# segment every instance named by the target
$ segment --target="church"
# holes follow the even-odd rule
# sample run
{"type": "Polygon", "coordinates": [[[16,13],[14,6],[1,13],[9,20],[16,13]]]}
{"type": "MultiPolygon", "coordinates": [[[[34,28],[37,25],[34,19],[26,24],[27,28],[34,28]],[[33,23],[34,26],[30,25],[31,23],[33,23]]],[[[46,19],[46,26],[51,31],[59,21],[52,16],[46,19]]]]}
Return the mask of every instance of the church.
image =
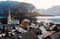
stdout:
{"type": "Polygon", "coordinates": [[[19,24],[20,20],[18,19],[12,19],[10,11],[10,10],[9,8],[9,12],[7,20],[7,24],[19,24]]]}

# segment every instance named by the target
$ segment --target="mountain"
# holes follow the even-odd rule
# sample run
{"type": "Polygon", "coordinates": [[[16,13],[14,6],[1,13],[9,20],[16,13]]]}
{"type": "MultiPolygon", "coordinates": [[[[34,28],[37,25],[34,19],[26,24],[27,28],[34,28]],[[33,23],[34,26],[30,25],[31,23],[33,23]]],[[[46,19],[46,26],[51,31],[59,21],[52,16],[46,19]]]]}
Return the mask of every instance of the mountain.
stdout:
{"type": "MultiPolygon", "coordinates": [[[[9,7],[10,9],[11,14],[15,15],[15,17],[18,16],[22,16],[20,15],[24,16],[24,14],[29,15],[26,13],[29,13],[30,15],[29,16],[33,15],[31,14],[30,13],[34,12],[35,9],[36,11],[36,7],[33,5],[29,3],[22,2],[10,1],[0,1],[0,17],[3,16],[3,17],[7,17],[9,12],[9,7]]],[[[35,15],[33,16],[39,16],[37,15],[42,16],[48,16],[48,15],[40,14],[37,12],[33,14],[35,15]]],[[[51,15],[49,15],[49,16],[50,16],[51,15]]]]}
{"type": "Polygon", "coordinates": [[[54,6],[46,10],[44,9],[37,9],[36,13],[37,12],[43,14],[47,14],[51,15],[60,16],[60,5],[56,6],[54,6]]]}
{"type": "Polygon", "coordinates": [[[11,13],[15,14],[22,13],[32,12],[33,9],[35,9],[35,6],[31,4],[22,2],[10,1],[0,1],[0,17],[3,16],[3,17],[7,17],[8,15],[9,7],[11,12],[11,13]]]}

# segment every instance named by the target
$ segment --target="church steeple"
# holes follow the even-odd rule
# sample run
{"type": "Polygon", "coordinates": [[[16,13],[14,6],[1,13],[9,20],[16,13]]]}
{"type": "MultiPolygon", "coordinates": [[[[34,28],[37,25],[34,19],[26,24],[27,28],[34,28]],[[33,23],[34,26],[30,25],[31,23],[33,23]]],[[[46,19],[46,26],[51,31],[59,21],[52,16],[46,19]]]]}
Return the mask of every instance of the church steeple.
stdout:
{"type": "Polygon", "coordinates": [[[11,18],[10,7],[9,9],[8,17],[7,21],[8,19],[8,24],[11,24],[11,20],[12,22],[11,18]]]}

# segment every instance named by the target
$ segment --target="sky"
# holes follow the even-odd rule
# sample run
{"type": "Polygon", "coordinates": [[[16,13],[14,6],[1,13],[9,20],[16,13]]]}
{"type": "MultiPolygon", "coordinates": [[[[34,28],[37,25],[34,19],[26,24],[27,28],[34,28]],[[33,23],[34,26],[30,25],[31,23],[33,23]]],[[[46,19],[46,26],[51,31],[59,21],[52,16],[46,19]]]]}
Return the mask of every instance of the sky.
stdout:
{"type": "MultiPolygon", "coordinates": [[[[57,5],[60,5],[60,0],[14,0],[12,1],[24,2],[33,4],[37,9],[47,9],[57,5]]],[[[4,1],[6,0],[3,0],[4,1]]],[[[10,1],[11,0],[9,0],[9,1],[10,1]]],[[[1,1],[1,0],[0,0],[0,1],[1,1]]]]}

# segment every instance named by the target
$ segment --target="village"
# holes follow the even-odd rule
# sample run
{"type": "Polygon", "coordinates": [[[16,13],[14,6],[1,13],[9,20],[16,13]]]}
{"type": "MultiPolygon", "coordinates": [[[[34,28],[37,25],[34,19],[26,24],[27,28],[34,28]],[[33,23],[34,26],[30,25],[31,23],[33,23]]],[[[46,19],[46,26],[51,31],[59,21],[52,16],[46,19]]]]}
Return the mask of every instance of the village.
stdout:
{"type": "MultiPolygon", "coordinates": [[[[24,19],[20,22],[20,20],[16,19],[12,20],[11,18],[12,18],[10,13],[10,9],[9,8],[9,12],[7,20],[7,24],[2,25],[2,28],[0,25],[0,39],[60,39],[60,24],[56,24],[53,22],[49,20],[45,19],[44,20],[30,21],[30,20],[26,18],[24,19]]],[[[38,19],[38,18],[37,17],[37,19],[38,19]]]]}
{"type": "MultiPolygon", "coordinates": [[[[46,1],[43,0],[42,2],[41,0],[39,1],[36,0],[32,1],[27,0],[29,1],[22,0],[24,1],[20,0],[16,1],[18,0],[13,1],[15,0],[7,0],[5,1],[0,1],[0,39],[60,39],[60,18],[59,14],[60,16],[59,12],[60,14],[59,8],[60,10],[60,6],[56,6],[50,7],[49,5],[53,6],[52,5],[53,2],[51,1],[50,3],[48,0],[46,1]],[[49,7],[51,8],[48,8],[49,7]]],[[[56,3],[60,3],[60,2],[56,2],[56,3]]]]}

